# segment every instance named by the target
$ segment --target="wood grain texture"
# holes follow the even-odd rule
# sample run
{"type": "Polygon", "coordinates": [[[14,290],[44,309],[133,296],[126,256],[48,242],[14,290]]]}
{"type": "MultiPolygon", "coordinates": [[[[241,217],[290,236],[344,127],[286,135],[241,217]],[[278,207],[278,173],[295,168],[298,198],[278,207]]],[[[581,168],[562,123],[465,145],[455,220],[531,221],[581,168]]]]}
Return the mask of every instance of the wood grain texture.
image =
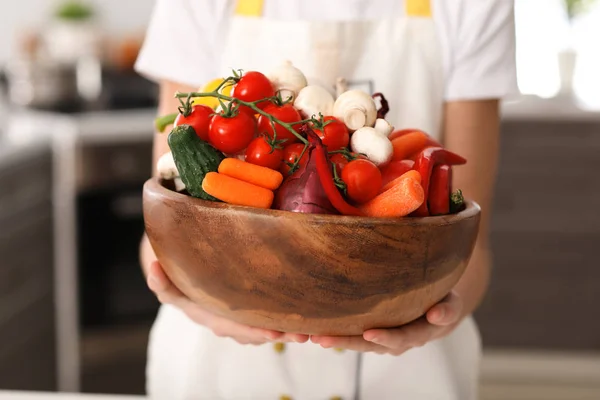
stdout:
{"type": "Polygon", "coordinates": [[[144,215],[149,239],[167,275],[182,292],[209,311],[248,325],[288,332],[335,335],[357,335],[370,328],[399,326],[420,317],[427,309],[447,295],[463,273],[471,254],[477,234],[480,210],[476,204],[470,202],[467,209],[458,215],[417,219],[377,219],[294,213],[232,206],[195,199],[166,189],[155,178],[144,186],[144,215]]]}

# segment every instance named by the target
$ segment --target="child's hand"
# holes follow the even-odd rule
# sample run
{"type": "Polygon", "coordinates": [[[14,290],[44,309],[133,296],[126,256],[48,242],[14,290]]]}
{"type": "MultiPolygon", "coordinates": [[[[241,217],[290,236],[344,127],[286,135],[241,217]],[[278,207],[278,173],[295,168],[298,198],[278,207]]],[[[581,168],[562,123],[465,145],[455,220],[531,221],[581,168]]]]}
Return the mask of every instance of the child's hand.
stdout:
{"type": "Polygon", "coordinates": [[[311,336],[311,341],[320,345],[325,348],[340,348],[363,352],[374,352],[380,354],[389,354],[397,356],[414,347],[421,347],[429,342],[446,336],[455,328],[462,319],[463,309],[463,301],[454,291],[442,301],[430,309],[425,316],[403,327],[391,329],[374,329],[366,331],[362,336],[339,337],[321,336],[311,336]]]}
{"type": "Polygon", "coordinates": [[[176,288],[164,273],[160,264],[155,260],[149,267],[147,283],[149,287],[156,295],[161,303],[175,306],[182,310],[190,319],[199,324],[203,325],[212,330],[214,334],[220,337],[229,337],[241,344],[245,344],[258,345],[273,341],[282,342],[294,342],[303,343],[308,340],[308,335],[291,334],[257,328],[243,325],[210,313],[194,303],[176,288]]]}

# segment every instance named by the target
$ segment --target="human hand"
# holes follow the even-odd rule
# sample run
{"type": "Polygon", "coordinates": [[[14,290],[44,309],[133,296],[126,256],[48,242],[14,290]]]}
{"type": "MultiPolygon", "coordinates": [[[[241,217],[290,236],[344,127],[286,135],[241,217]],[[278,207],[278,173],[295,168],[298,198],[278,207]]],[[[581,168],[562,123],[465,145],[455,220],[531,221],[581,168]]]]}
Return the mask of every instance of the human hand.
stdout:
{"type": "Polygon", "coordinates": [[[212,314],[193,302],[178,289],[173,284],[165,274],[159,262],[153,260],[148,269],[148,274],[147,283],[149,287],[155,294],[160,302],[164,304],[169,304],[179,308],[193,321],[206,327],[213,331],[214,334],[220,337],[229,337],[241,344],[259,345],[270,342],[292,342],[303,343],[307,342],[309,337],[306,335],[285,333],[243,325],[219,316],[212,314]]]}
{"type": "Polygon", "coordinates": [[[400,355],[412,348],[421,347],[429,342],[446,336],[455,328],[462,319],[463,309],[463,302],[456,292],[452,292],[443,300],[434,306],[421,318],[402,327],[389,329],[373,329],[365,331],[362,336],[311,336],[311,341],[325,348],[339,348],[363,352],[374,352],[380,354],[400,355]]]}

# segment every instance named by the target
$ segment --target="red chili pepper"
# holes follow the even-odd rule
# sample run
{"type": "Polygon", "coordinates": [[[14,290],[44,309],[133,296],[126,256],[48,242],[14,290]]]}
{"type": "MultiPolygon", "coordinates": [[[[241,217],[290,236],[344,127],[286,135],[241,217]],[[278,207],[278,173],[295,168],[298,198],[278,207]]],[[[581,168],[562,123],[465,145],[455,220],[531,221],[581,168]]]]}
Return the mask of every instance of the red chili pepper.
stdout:
{"type": "Polygon", "coordinates": [[[450,213],[450,198],[452,179],[452,168],[448,165],[436,165],[433,169],[431,177],[431,181],[429,189],[428,205],[429,207],[430,215],[434,216],[437,215],[446,215],[450,213]]]}
{"type": "MultiPolygon", "coordinates": [[[[462,165],[468,162],[464,158],[441,147],[430,147],[425,149],[416,157],[414,169],[420,173],[422,178],[421,182],[425,193],[425,199],[429,199],[429,191],[431,179],[431,176],[434,166],[439,165],[446,165],[450,166],[457,165],[462,165]]],[[[425,201],[418,210],[417,210],[411,215],[419,217],[424,217],[430,215],[427,203],[429,203],[425,201]]]]}
{"type": "Polygon", "coordinates": [[[347,203],[335,184],[333,177],[332,168],[327,156],[327,151],[317,134],[311,129],[305,125],[301,129],[306,135],[310,144],[314,146],[312,157],[316,157],[315,160],[317,170],[321,184],[329,200],[335,209],[343,215],[347,215],[360,216],[364,215],[359,209],[347,203]]]}

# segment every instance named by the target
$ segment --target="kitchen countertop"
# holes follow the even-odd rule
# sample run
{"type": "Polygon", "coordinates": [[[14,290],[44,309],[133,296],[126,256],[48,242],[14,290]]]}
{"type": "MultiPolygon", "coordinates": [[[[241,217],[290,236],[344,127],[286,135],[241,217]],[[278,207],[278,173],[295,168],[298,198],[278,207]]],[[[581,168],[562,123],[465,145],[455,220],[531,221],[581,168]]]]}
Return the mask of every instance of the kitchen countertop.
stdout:
{"type": "Polygon", "coordinates": [[[17,143],[7,138],[0,137],[0,168],[6,165],[17,162],[25,158],[30,158],[42,153],[48,149],[50,145],[48,141],[37,141],[33,143],[17,143]]]}
{"type": "Polygon", "coordinates": [[[71,393],[57,393],[35,392],[0,391],[0,400],[137,400],[146,399],[146,397],[138,396],[106,395],[103,395],[71,393]]]}
{"type": "Polygon", "coordinates": [[[520,120],[533,121],[553,121],[557,122],[566,121],[585,121],[600,122],[600,108],[579,103],[576,99],[566,96],[559,96],[552,98],[546,99],[535,96],[521,96],[519,99],[507,102],[502,105],[502,119],[506,121],[516,121],[520,120]]]}

